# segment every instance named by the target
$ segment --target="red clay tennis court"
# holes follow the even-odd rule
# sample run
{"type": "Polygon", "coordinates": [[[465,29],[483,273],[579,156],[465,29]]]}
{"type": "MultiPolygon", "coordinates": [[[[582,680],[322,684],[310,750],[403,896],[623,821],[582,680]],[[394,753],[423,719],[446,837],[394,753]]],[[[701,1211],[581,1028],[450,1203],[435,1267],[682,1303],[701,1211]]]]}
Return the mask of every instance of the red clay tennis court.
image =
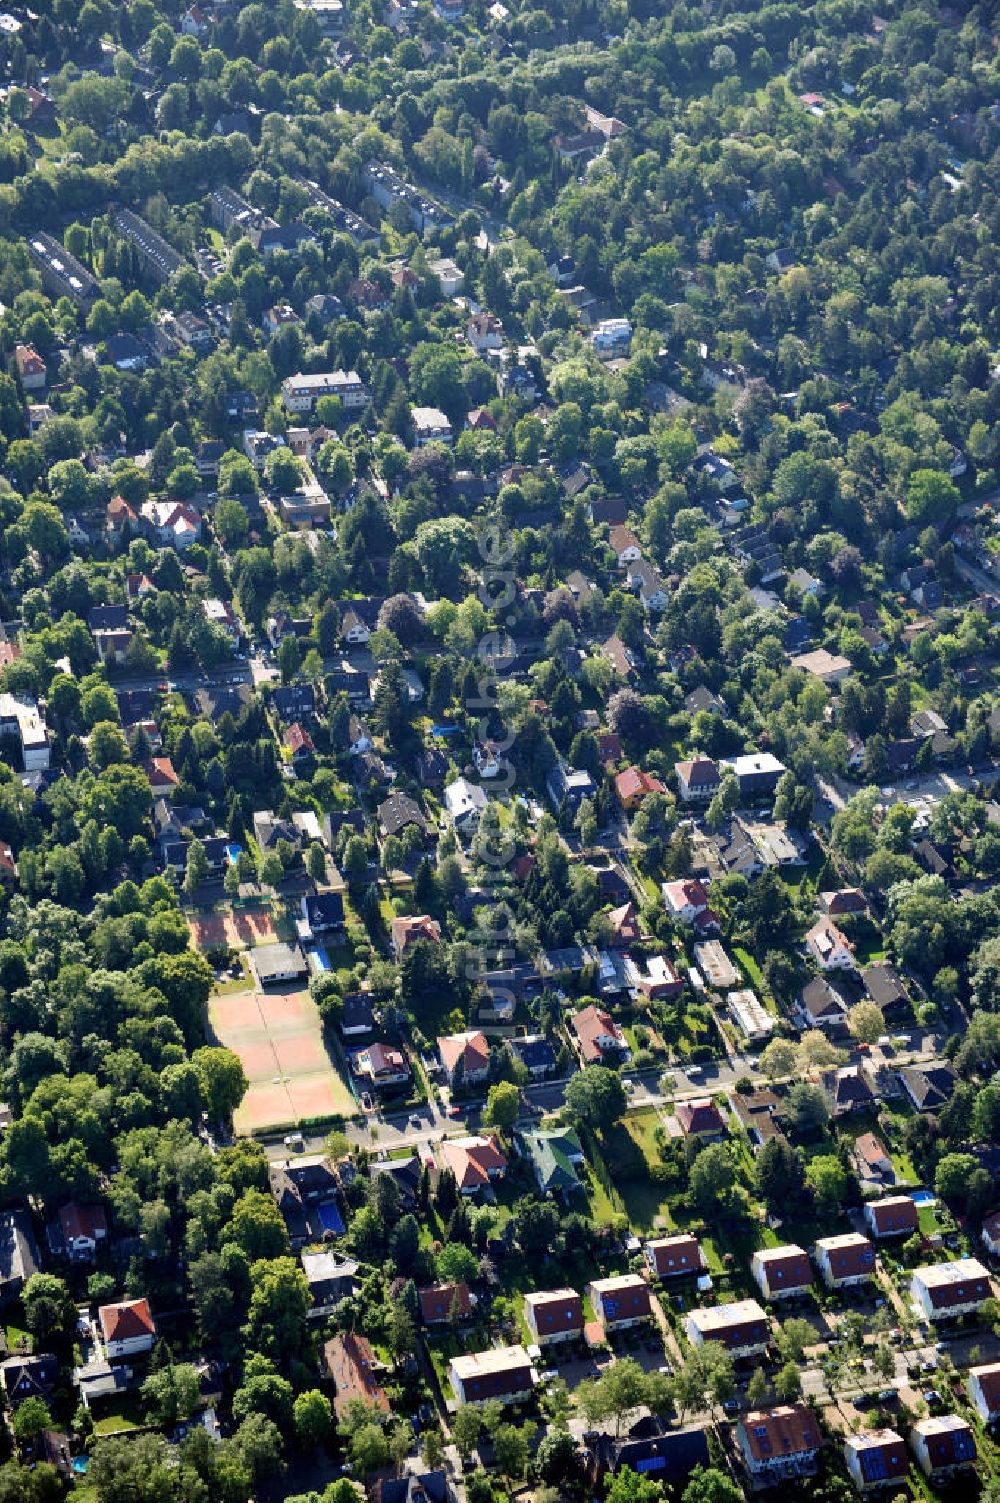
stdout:
{"type": "Polygon", "coordinates": [[[270,991],[265,993],[248,990],[212,998],[209,1004],[210,1025],[217,1040],[239,1056],[251,1085],[233,1120],[236,1134],[247,1135],[284,1131],[311,1120],[354,1112],[355,1102],[348,1087],[335,1068],[324,1043],[318,1010],[306,991],[270,991]]]}
{"type": "Polygon", "coordinates": [[[217,948],[227,945],[236,948],[247,948],[276,941],[275,927],[269,907],[258,907],[207,911],[188,916],[189,928],[195,947],[202,950],[217,948]]]}

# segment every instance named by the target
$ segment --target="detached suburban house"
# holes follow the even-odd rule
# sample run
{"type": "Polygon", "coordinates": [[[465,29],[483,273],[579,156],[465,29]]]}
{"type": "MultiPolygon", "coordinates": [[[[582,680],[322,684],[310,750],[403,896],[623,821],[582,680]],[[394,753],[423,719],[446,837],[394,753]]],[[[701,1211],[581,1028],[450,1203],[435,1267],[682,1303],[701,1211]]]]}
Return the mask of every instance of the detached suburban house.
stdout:
{"type": "Polygon", "coordinates": [[[630,1057],[630,1048],[623,1032],[604,1009],[591,1005],[574,1015],[570,1020],[572,1029],[576,1035],[580,1054],[585,1064],[602,1063],[609,1060],[613,1063],[627,1062],[630,1057]]]}
{"type": "Polygon", "coordinates": [[[627,1274],[593,1281],[588,1285],[588,1291],[596,1316],[606,1333],[628,1329],[651,1319],[652,1311],[649,1287],[641,1275],[627,1274]]]}
{"type": "Polygon", "coordinates": [[[698,1238],[691,1234],[679,1234],[673,1236],[649,1240],[645,1247],[645,1256],[652,1273],[658,1278],[668,1278],[702,1272],[703,1258],[698,1238]]]}
{"type": "Polygon", "coordinates": [[[918,1229],[919,1221],[916,1204],[909,1195],[900,1195],[869,1202],[864,1207],[865,1218],[874,1238],[880,1240],[895,1237],[912,1235],[918,1229]]]}
{"type": "Polygon", "coordinates": [[[1000,1419],[1000,1362],[975,1366],[970,1369],[967,1380],[967,1388],[970,1399],[984,1423],[991,1424],[1000,1419]]]}
{"type": "Polygon", "coordinates": [[[802,1248],[793,1243],[782,1247],[761,1249],[754,1253],[751,1264],[751,1274],[765,1299],[780,1300],[804,1294],[811,1288],[813,1280],[812,1269],[807,1255],[802,1248]]]}
{"type": "Polygon", "coordinates": [[[851,1436],[844,1443],[843,1452],[848,1471],[856,1487],[863,1493],[895,1486],[906,1478],[909,1464],[905,1442],[894,1430],[885,1429],[851,1436]]]}
{"type": "Polygon", "coordinates": [[[719,1342],[735,1358],[747,1358],[761,1355],[767,1350],[771,1335],[770,1321],[757,1300],[743,1300],[730,1303],[691,1310],[685,1321],[685,1331],[693,1346],[700,1347],[711,1341],[719,1342]]]}
{"type": "Polygon", "coordinates": [[[873,1246],[867,1237],[855,1232],[818,1239],[815,1245],[816,1260],[822,1279],[827,1288],[834,1289],[861,1284],[874,1276],[875,1267],[875,1254],[873,1246]]]}
{"type": "Polygon", "coordinates": [[[853,945],[832,919],[824,914],[807,932],[804,942],[808,953],[822,971],[845,970],[857,970],[857,964],[853,945]]]}
{"type": "Polygon", "coordinates": [[[910,1287],[913,1298],[926,1317],[933,1322],[954,1318],[975,1312],[992,1293],[989,1275],[985,1267],[976,1258],[962,1258],[945,1263],[921,1267],[914,1272],[910,1287]]]}
{"type": "Polygon", "coordinates": [[[973,1466],[977,1458],[977,1448],[974,1435],[967,1421],[955,1413],[929,1417],[916,1423],[910,1431],[910,1442],[917,1462],[924,1474],[936,1482],[941,1482],[973,1466]]]}
{"type": "Polygon", "coordinates": [[[566,1288],[552,1291],[539,1291],[526,1294],[524,1298],[524,1309],[525,1319],[536,1343],[541,1346],[563,1343],[583,1338],[584,1323],[582,1298],[576,1291],[566,1288]]]}
{"type": "Polygon", "coordinates": [[[705,757],[696,758],[675,763],[674,770],[677,778],[680,797],[686,803],[709,803],[718,791],[721,784],[721,776],[718,766],[712,759],[705,757]]]}
{"type": "Polygon", "coordinates": [[[490,1055],[489,1041],[481,1031],[470,1031],[442,1037],[438,1041],[438,1051],[444,1071],[452,1088],[463,1085],[474,1085],[485,1081],[489,1069],[490,1055]]]}
{"type": "Polygon", "coordinates": [[[456,1356],[450,1363],[449,1375],[453,1390],[460,1403],[478,1405],[494,1400],[506,1405],[523,1402],[531,1397],[537,1379],[524,1346],[516,1345],[456,1356]]]}
{"type": "Polygon", "coordinates": [[[144,1354],[151,1350],[156,1340],[156,1326],[147,1300],[143,1298],[136,1300],[104,1305],[99,1308],[98,1317],[108,1359],[144,1354]]]}
{"type": "Polygon", "coordinates": [[[746,1470],[759,1486],[809,1474],[814,1470],[822,1441],[818,1420],[811,1408],[804,1404],[794,1404],[744,1414],[737,1427],[737,1438],[746,1470]]]}

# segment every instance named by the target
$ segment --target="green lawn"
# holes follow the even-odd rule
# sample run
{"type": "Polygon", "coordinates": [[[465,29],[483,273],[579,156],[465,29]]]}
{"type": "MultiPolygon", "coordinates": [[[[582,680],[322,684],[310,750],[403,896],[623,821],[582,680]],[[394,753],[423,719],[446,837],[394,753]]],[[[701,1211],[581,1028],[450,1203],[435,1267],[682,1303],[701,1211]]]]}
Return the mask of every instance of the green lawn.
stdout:
{"type": "Polygon", "coordinates": [[[756,961],[745,948],[737,946],[732,950],[737,963],[744,971],[753,988],[763,992],[765,985],[760,967],[756,961]]]}

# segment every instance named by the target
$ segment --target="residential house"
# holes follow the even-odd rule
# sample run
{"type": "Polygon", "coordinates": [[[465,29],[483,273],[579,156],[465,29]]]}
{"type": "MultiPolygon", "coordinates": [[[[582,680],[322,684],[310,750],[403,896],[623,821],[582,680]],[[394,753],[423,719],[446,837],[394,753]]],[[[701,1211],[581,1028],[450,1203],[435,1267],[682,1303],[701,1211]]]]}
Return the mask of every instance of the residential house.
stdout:
{"type": "Polygon", "coordinates": [[[524,1296],[524,1315],[535,1344],[542,1346],[561,1344],[582,1338],[584,1326],[583,1302],[581,1297],[574,1289],[564,1288],[559,1290],[530,1292],[524,1296]]]}
{"type": "Polygon", "coordinates": [[[418,1295],[422,1322],[427,1326],[467,1320],[473,1313],[475,1301],[467,1283],[463,1282],[446,1282],[420,1289],[418,1295]]]}
{"type": "Polygon", "coordinates": [[[592,332],[591,342],[600,359],[609,359],[628,356],[631,346],[632,330],[629,321],[624,318],[609,318],[600,320],[592,332]]]}
{"type": "Polygon", "coordinates": [[[554,1073],[557,1066],[557,1056],[556,1051],[549,1039],[539,1033],[507,1039],[507,1047],[513,1058],[525,1068],[531,1080],[540,1080],[554,1073]]]}
{"type": "Polygon", "coordinates": [[[666,793],[665,786],[660,779],[643,771],[636,766],[632,766],[617,775],[615,779],[615,787],[618,800],[624,810],[630,813],[640,806],[647,795],[666,793]]]}
{"type": "Polygon", "coordinates": [[[221,631],[229,640],[234,649],[238,650],[242,644],[243,634],[242,625],[230,602],[215,598],[208,598],[202,601],[203,614],[210,625],[221,631]]]}
{"type": "Polygon", "coordinates": [[[843,1453],[849,1474],[857,1489],[864,1493],[898,1486],[905,1480],[909,1467],[907,1451],[903,1439],[892,1429],[883,1429],[848,1436],[844,1442],[843,1453]]]}
{"type": "Polygon", "coordinates": [[[747,1042],[752,1043],[761,1043],[771,1035],[777,1023],[777,1019],[760,1000],[751,988],[739,988],[728,993],[726,997],[727,1011],[747,1042]]]}
{"type": "Polygon", "coordinates": [[[611,944],[617,948],[626,948],[630,945],[639,942],[642,936],[638,910],[634,901],[630,900],[621,906],[612,910],[607,917],[612,935],[611,944]]]}
{"type": "Polygon", "coordinates": [[[907,1097],[919,1112],[936,1112],[946,1105],[954,1090],[957,1078],[951,1066],[944,1061],[908,1066],[899,1070],[898,1077],[907,1097]]]}
{"type": "Polygon", "coordinates": [[[678,791],[682,800],[686,803],[708,804],[719,790],[721,783],[721,777],[718,765],[711,758],[699,756],[691,759],[675,763],[674,769],[678,784],[678,791]]]}
{"type": "Polygon", "coordinates": [[[306,941],[317,939],[337,941],[346,934],[346,922],[342,895],[338,892],[323,891],[303,895],[300,900],[301,919],[296,922],[300,938],[306,941]]]}
{"type": "Polygon", "coordinates": [[[895,1179],[895,1171],[890,1154],[881,1139],[872,1132],[861,1133],[854,1143],[853,1150],[854,1164],[861,1182],[881,1182],[891,1184],[895,1179]]]}
{"type": "Polygon", "coordinates": [[[11,1410],[15,1410],[29,1398],[39,1399],[47,1405],[51,1403],[60,1375],[60,1362],[55,1356],[47,1354],[22,1354],[8,1357],[0,1363],[0,1379],[11,1410]]]}
{"type": "Polygon", "coordinates": [[[427,820],[419,805],[407,794],[395,791],[378,806],[377,813],[380,833],[383,838],[394,836],[399,837],[408,826],[414,826],[425,838],[428,832],[427,820]]]}
{"type": "Polygon", "coordinates": [[[830,1290],[864,1284],[875,1275],[875,1251],[868,1237],[855,1233],[847,1233],[818,1239],[814,1248],[817,1265],[824,1283],[830,1290]]]}
{"type": "Polygon", "coordinates": [[[470,344],[480,355],[491,351],[498,352],[503,349],[503,328],[501,320],[484,310],[471,315],[466,326],[466,335],[470,344]]]}
{"type": "Polygon", "coordinates": [[[459,1033],[439,1038],[437,1042],[438,1053],[450,1086],[469,1086],[483,1083],[487,1078],[490,1062],[490,1050],[489,1041],[483,1033],[479,1030],[459,1033]]]}
{"type": "Polygon", "coordinates": [[[624,1034],[607,1011],[592,1004],[571,1017],[570,1025],[577,1038],[577,1046],[584,1064],[611,1062],[617,1064],[626,1062],[632,1055],[624,1034]]]}
{"type": "Polygon", "coordinates": [[[839,654],[833,654],[824,648],[818,648],[791,658],[790,665],[793,669],[801,670],[816,678],[829,687],[839,685],[848,677],[852,670],[852,665],[849,659],[839,654]]]}
{"type": "Polygon", "coordinates": [[[430,1472],[408,1473],[398,1477],[380,1477],[376,1482],[373,1494],[374,1503],[453,1503],[454,1494],[446,1470],[438,1469],[430,1472]]]}
{"type": "Polygon", "coordinates": [[[596,1315],[606,1334],[631,1328],[651,1320],[652,1310],[649,1286],[641,1276],[634,1274],[625,1274],[590,1281],[587,1292],[596,1315]]]}
{"type": "Polygon", "coordinates": [[[57,1218],[62,1249],[70,1260],[76,1262],[94,1262],[98,1248],[106,1244],[108,1236],[108,1223],[105,1208],[98,1204],[82,1204],[73,1200],[60,1209],[57,1218]]]}
{"type": "Polygon", "coordinates": [[[146,1298],[131,1300],[99,1306],[98,1319],[108,1360],[144,1354],[151,1350],[157,1338],[157,1329],[146,1298]]]}
{"type": "Polygon", "coordinates": [[[667,958],[661,954],[640,959],[629,955],[624,960],[625,976],[629,989],[651,999],[669,999],[678,995],[683,988],[683,981],[667,958]]]}
{"type": "Polygon", "coordinates": [[[798,1403],[745,1413],[737,1424],[736,1437],[744,1466],[757,1487],[776,1486],[789,1479],[811,1475],[815,1470],[823,1439],[816,1414],[807,1404],[798,1403]]]}
{"type": "Polygon", "coordinates": [[[329,1249],[300,1252],[300,1261],[317,1317],[343,1300],[352,1298],[357,1292],[359,1287],[359,1263],[329,1249]]]}
{"type": "Polygon", "coordinates": [[[984,1218],[981,1230],[981,1239],[988,1252],[995,1257],[1000,1255],[1000,1212],[995,1211],[984,1218]]]}
{"type": "Polygon", "coordinates": [[[478,828],[481,817],[489,802],[488,795],[480,785],[472,783],[464,777],[460,777],[448,785],[443,792],[446,812],[457,832],[465,838],[471,837],[478,828]]]}
{"type": "Polygon", "coordinates": [[[582,1188],[578,1171],[587,1162],[576,1130],[571,1128],[528,1131],[521,1135],[520,1143],[531,1164],[535,1179],[541,1193],[567,1196],[582,1188]]]}
{"type": "Polygon", "coordinates": [[[346,994],[343,1000],[339,1030],[344,1039],[353,1039],[364,1036],[373,1030],[375,1021],[371,998],[364,991],[346,994]]]}
{"type": "Polygon", "coordinates": [[[890,964],[881,963],[865,967],[861,973],[861,978],[869,997],[873,1000],[886,1012],[907,1002],[907,993],[894,967],[890,964]]]}
{"type": "Polygon", "coordinates": [[[752,801],[773,794],[779,781],[787,769],[773,754],[759,752],[723,759],[722,765],[730,767],[737,779],[741,796],[752,801]]]}
{"type": "Polygon", "coordinates": [[[439,944],[441,940],[441,932],[439,922],[427,915],[405,917],[396,917],[392,919],[390,939],[394,957],[398,963],[409,947],[421,939],[434,944],[439,944]]]}
{"type": "Polygon", "coordinates": [[[784,1099],[769,1088],[759,1087],[746,1094],[734,1090],[730,1098],[733,1111],[746,1132],[752,1148],[756,1153],[770,1139],[783,1137],[779,1124],[784,1099]]]}
{"type": "Polygon", "coordinates": [[[496,1400],[504,1406],[527,1401],[532,1396],[537,1378],[528,1354],[521,1345],[488,1349],[484,1351],[456,1356],[449,1365],[449,1376],[453,1390],[460,1404],[479,1405],[496,1400]]]}
{"type": "Polygon", "coordinates": [[[440,1140],[439,1153],[443,1166],[451,1170],[454,1175],[460,1195],[473,1196],[489,1190],[490,1186],[504,1178],[507,1171],[507,1160],[496,1135],[492,1134],[440,1140]]]}
{"type": "Polygon", "coordinates": [[[29,1214],[20,1208],[0,1212],[0,1304],[4,1304],[18,1297],[29,1279],[42,1268],[29,1214]]]}
{"type": "Polygon", "coordinates": [[[364,1088],[378,1091],[402,1089],[410,1085],[411,1071],[405,1056],[399,1049],[380,1042],[373,1043],[348,1051],[348,1060],[352,1073],[362,1084],[364,1088]]]}
{"type": "Polygon", "coordinates": [[[832,1035],[841,1035],[847,1032],[848,1004],[844,998],[831,984],[824,975],[810,980],[802,990],[797,1006],[798,1014],[804,1028],[818,1028],[832,1035]]]}
{"type": "Polygon", "coordinates": [[[546,781],[546,790],[553,807],[558,813],[565,803],[575,810],[585,798],[593,798],[597,792],[592,777],[588,771],[571,768],[560,758],[549,772],[546,781]]]}
{"type": "Polygon", "coordinates": [[[703,1267],[703,1256],[698,1238],[689,1232],[648,1240],[644,1248],[646,1260],[654,1276],[663,1279],[700,1273],[703,1267]]]}
{"type": "Polygon", "coordinates": [[[805,936],[805,946],[808,954],[823,971],[843,970],[854,971],[858,968],[853,944],[829,916],[823,915],[814,923],[805,936]]]}
{"type": "Polygon", "coordinates": [[[919,1222],[917,1206],[909,1195],[898,1195],[867,1202],[864,1208],[865,1219],[874,1238],[878,1240],[911,1235],[918,1230],[919,1222]]]}
{"type": "Polygon", "coordinates": [[[693,1346],[700,1347],[709,1342],[719,1342],[730,1355],[737,1359],[761,1356],[767,1350],[771,1335],[770,1320],[758,1302],[751,1299],[693,1309],[688,1314],[684,1322],[686,1335],[693,1346]]]}
{"type": "Polygon", "coordinates": [[[860,1066],[843,1066],[824,1073],[822,1084],[833,1116],[838,1118],[859,1111],[867,1111],[875,1107],[876,1099],[865,1070],[860,1066]]]}
{"type": "Polygon", "coordinates": [[[675,1114],[685,1136],[690,1137],[698,1137],[704,1140],[719,1140],[727,1134],[727,1125],[719,1106],[709,1097],[687,1099],[675,1105],[675,1114]]]}
{"type": "Polygon", "coordinates": [[[810,1290],[813,1282],[813,1272],[806,1252],[795,1243],[779,1247],[759,1249],[754,1253],[751,1263],[751,1274],[765,1299],[780,1300],[801,1296],[810,1290]]]}
{"type": "Polygon", "coordinates": [[[975,1465],[978,1453],[974,1434],[967,1421],[959,1415],[952,1413],[928,1417],[915,1423],[910,1432],[910,1443],[918,1464],[925,1475],[938,1485],[975,1465]]]}
{"type": "Polygon", "coordinates": [[[708,892],[701,880],[693,879],[662,883],[661,889],[667,914],[680,923],[702,929],[718,926],[710,908],[708,892]]]}
{"type": "Polygon", "coordinates": [[[270,1191],[286,1224],[292,1246],[298,1246],[308,1240],[319,1240],[323,1236],[329,1216],[324,1217],[319,1213],[322,1207],[335,1206],[339,1182],[337,1171],[330,1159],[324,1155],[311,1155],[269,1164],[268,1173],[270,1191]]]}
{"type": "Polygon", "coordinates": [[[424,406],[413,406],[411,410],[411,419],[414,431],[414,447],[420,449],[432,443],[448,446],[452,443],[454,435],[451,423],[447,417],[440,409],[424,406]]]}
{"type": "Polygon", "coordinates": [[[910,1291],[914,1300],[928,1320],[936,1322],[975,1312],[992,1293],[988,1271],[978,1259],[968,1257],[919,1268],[911,1276],[910,1291]]]}
{"type": "Polygon", "coordinates": [[[307,728],[300,723],[296,722],[285,730],[282,738],[282,742],[289,755],[293,767],[299,767],[313,760],[315,756],[315,746],[310,733],[307,728]]]}
{"type": "Polygon", "coordinates": [[[974,1366],[969,1370],[967,1381],[967,1390],[971,1401],[984,1424],[993,1424],[1000,1420],[1000,1362],[974,1366]]]}
{"type": "Polygon", "coordinates": [[[47,367],[45,362],[32,345],[17,344],[14,353],[14,363],[21,386],[26,393],[44,389],[47,379],[47,367]]]}
{"type": "Polygon", "coordinates": [[[641,1476],[650,1475],[668,1488],[671,1496],[681,1494],[696,1468],[710,1466],[707,1432],[702,1425],[694,1425],[679,1429],[666,1428],[662,1420],[647,1411],[639,1412],[624,1435],[613,1434],[604,1429],[587,1434],[584,1456],[587,1469],[587,1479],[597,1494],[604,1495],[608,1479],[626,1468],[641,1476]]]}
{"type": "Polygon", "coordinates": [[[365,1337],[351,1331],[335,1334],[323,1346],[323,1367],[335,1390],[334,1406],[338,1419],[344,1420],[353,1401],[360,1400],[384,1414],[391,1413],[390,1402],[376,1375],[382,1370],[371,1344],[365,1337]]]}
{"type": "Polygon", "coordinates": [[[628,565],[637,561],[642,557],[642,546],[635,534],[630,528],[624,525],[616,525],[611,528],[609,534],[610,545],[615,554],[619,568],[623,569],[628,565]]]}

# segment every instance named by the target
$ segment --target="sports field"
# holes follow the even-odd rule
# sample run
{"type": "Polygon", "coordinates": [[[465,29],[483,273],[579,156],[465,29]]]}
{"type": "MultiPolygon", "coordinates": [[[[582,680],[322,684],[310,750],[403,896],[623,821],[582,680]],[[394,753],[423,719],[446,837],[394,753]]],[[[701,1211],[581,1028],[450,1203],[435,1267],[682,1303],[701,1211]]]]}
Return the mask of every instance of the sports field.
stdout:
{"type": "Polygon", "coordinates": [[[349,1115],[357,1109],[353,1096],[331,1059],[325,1045],[318,1010],[306,991],[298,990],[260,992],[245,990],[209,999],[210,1026],[218,1042],[239,1055],[251,1086],[234,1117],[234,1130],[241,1136],[284,1130],[337,1115],[349,1115]]]}
{"type": "Polygon", "coordinates": [[[202,912],[189,917],[188,922],[194,946],[200,950],[219,948],[226,945],[239,949],[274,942],[276,938],[275,925],[269,908],[265,906],[231,909],[224,909],[202,912]]]}

